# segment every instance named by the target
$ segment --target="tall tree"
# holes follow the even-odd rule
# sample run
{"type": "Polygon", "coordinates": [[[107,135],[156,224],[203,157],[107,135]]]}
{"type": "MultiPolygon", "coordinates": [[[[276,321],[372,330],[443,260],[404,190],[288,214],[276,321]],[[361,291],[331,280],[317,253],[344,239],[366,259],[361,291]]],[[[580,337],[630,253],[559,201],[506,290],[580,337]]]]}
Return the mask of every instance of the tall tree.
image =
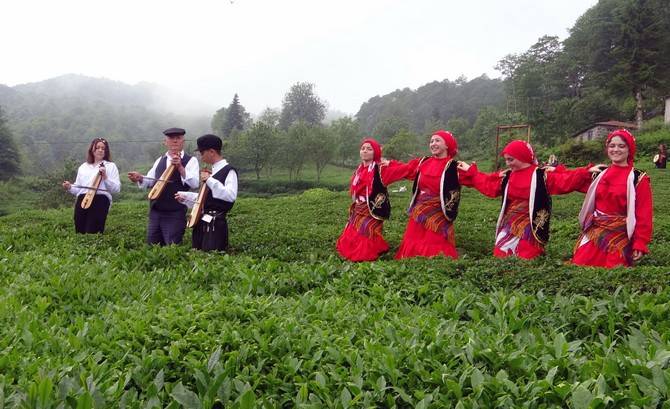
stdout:
{"type": "Polygon", "coordinates": [[[6,123],[3,112],[2,107],[0,107],[0,180],[6,180],[18,174],[20,170],[20,157],[18,149],[10,130],[6,123]]]}
{"type": "Polygon", "coordinates": [[[271,127],[274,128],[278,127],[280,119],[281,114],[279,110],[267,107],[261,114],[258,118],[258,122],[262,122],[271,127]]]}
{"type": "Polygon", "coordinates": [[[250,115],[246,111],[244,107],[240,104],[238,94],[235,94],[233,100],[225,111],[226,119],[222,129],[222,135],[226,137],[230,136],[231,132],[244,130],[250,119],[250,115]]]}
{"type": "Polygon", "coordinates": [[[277,159],[281,166],[289,170],[289,179],[298,179],[304,166],[307,161],[309,153],[306,148],[306,142],[308,138],[310,130],[310,126],[304,122],[301,121],[294,124],[286,131],[281,133],[279,147],[277,151],[277,159]]]}
{"type": "Polygon", "coordinates": [[[336,144],[332,133],[329,128],[317,127],[310,127],[305,143],[307,153],[316,167],[317,177],[317,184],[320,180],[320,176],[324,168],[332,159],[334,157],[336,144]]]}
{"type": "Polygon", "coordinates": [[[251,166],[256,174],[257,179],[260,179],[260,173],[269,163],[276,148],[277,140],[276,132],[275,128],[263,122],[259,121],[252,125],[250,129],[246,131],[244,141],[247,158],[247,164],[251,166]]]}
{"type": "Polygon", "coordinates": [[[417,136],[405,129],[401,129],[397,134],[392,137],[384,147],[384,155],[392,159],[403,160],[407,160],[416,155],[420,152],[420,148],[417,136]]]}
{"type": "Polygon", "coordinates": [[[602,0],[580,17],[572,29],[570,37],[566,41],[566,50],[582,67],[585,84],[591,84],[630,95],[636,99],[635,115],[638,126],[642,125],[644,101],[654,90],[666,91],[670,82],[670,11],[665,0],[602,0]]]}
{"type": "Polygon", "coordinates": [[[333,121],[329,127],[336,141],[335,156],[341,166],[346,166],[349,160],[354,159],[354,163],[359,156],[358,152],[359,144],[361,140],[361,136],[358,123],[352,118],[347,116],[333,121]]]}
{"type": "Polygon", "coordinates": [[[211,121],[211,128],[214,133],[218,135],[223,136],[223,130],[227,127],[226,123],[227,119],[226,109],[227,108],[223,107],[217,110],[211,121]]]}
{"type": "Polygon", "coordinates": [[[282,103],[282,108],[280,122],[281,129],[288,129],[293,123],[302,122],[309,125],[320,125],[325,117],[326,107],[325,103],[314,93],[314,84],[306,82],[298,82],[292,86],[288,93],[286,94],[282,103]]]}

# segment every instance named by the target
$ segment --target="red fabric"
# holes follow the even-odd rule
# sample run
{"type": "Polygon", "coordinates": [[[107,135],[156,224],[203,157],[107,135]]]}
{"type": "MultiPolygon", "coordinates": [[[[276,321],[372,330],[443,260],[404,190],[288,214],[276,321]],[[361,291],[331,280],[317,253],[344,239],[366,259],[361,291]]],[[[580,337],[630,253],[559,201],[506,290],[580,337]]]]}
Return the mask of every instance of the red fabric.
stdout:
{"type": "MultiPolygon", "coordinates": [[[[627,193],[627,179],[632,167],[610,166],[598,185],[595,194],[595,210],[609,215],[626,216],[627,193]]],[[[632,250],[637,250],[648,254],[648,245],[651,240],[653,225],[653,214],[652,193],[649,178],[645,176],[639,182],[636,188],[636,226],[631,240],[632,244],[632,250]]],[[[589,241],[585,244],[577,247],[572,259],[573,264],[608,267],[623,266],[629,265],[625,258],[616,253],[607,253],[600,250],[593,242],[589,241]]]]}
{"type": "Polygon", "coordinates": [[[536,160],[534,152],[531,146],[528,142],[521,140],[515,140],[507,144],[500,154],[502,155],[506,154],[522,162],[531,164],[536,163],[536,160]]]}
{"type": "MultiPolygon", "coordinates": [[[[448,257],[457,258],[458,254],[454,245],[443,235],[424,228],[425,227],[411,218],[408,222],[403,238],[395,258],[399,259],[418,256],[429,257],[442,255],[448,257]]],[[[450,158],[438,158],[430,157],[422,162],[417,170],[420,174],[418,190],[431,195],[439,195],[441,178],[445,166],[450,158]]]]}
{"type": "Polygon", "coordinates": [[[433,133],[433,137],[436,135],[441,137],[445,142],[447,146],[448,150],[448,156],[453,157],[458,153],[458,145],[456,140],[452,133],[444,130],[438,130],[433,133]]]}
{"type": "Polygon", "coordinates": [[[634,162],[634,158],[636,151],[636,141],[634,136],[630,132],[625,129],[618,129],[608,134],[605,144],[605,149],[607,152],[607,146],[613,137],[618,136],[624,140],[629,149],[629,153],[627,161],[630,166],[632,166],[634,162]]]}
{"type": "MultiPolygon", "coordinates": [[[[381,234],[370,237],[363,236],[352,224],[348,222],[336,243],[336,248],[340,256],[351,261],[372,261],[377,259],[380,255],[389,250],[389,247],[381,234]]],[[[368,193],[372,188],[374,174],[371,167],[360,164],[352,176],[351,181],[350,192],[354,200],[366,200],[366,188],[368,193]]],[[[414,166],[401,163],[401,162],[392,161],[387,165],[380,166],[380,173],[383,183],[387,185],[406,178],[415,171],[414,166]]]]}
{"type": "Polygon", "coordinates": [[[374,139],[370,138],[365,138],[361,143],[360,148],[363,144],[368,143],[370,144],[373,150],[373,161],[378,163],[381,159],[382,153],[382,149],[379,143],[374,139]]]}
{"type": "MultiPolygon", "coordinates": [[[[546,186],[550,195],[569,193],[575,191],[586,191],[591,181],[591,177],[586,167],[573,170],[564,169],[560,172],[546,172],[546,186]]],[[[538,166],[530,166],[526,168],[511,172],[508,180],[507,197],[507,206],[509,207],[518,202],[529,202],[530,196],[530,190],[533,173],[538,166]]],[[[504,176],[501,172],[487,173],[480,172],[474,163],[467,172],[470,177],[467,186],[472,187],[489,197],[498,197],[502,195],[502,181],[504,176]]],[[[493,254],[497,257],[517,256],[521,258],[530,259],[537,257],[544,252],[544,247],[532,236],[527,239],[521,239],[516,249],[516,254],[500,249],[496,243],[493,254]]]]}
{"type": "MultiPolygon", "coordinates": [[[[361,221],[368,223],[376,224],[377,228],[368,229],[369,235],[363,234],[352,221],[351,216],[336,244],[336,249],[339,255],[344,258],[355,262],[376,260],[380,255],[389,250],[389,247],[382,235],[382,221],[374,219],[368,214],[361,221]]],[[[355,205],[364,207],[364,209],[360,209],[361,213],[367,210],[367,203],[360,203],[355,205]]],[[[351,211],[355,211],[352,207],[351,211]]]]}

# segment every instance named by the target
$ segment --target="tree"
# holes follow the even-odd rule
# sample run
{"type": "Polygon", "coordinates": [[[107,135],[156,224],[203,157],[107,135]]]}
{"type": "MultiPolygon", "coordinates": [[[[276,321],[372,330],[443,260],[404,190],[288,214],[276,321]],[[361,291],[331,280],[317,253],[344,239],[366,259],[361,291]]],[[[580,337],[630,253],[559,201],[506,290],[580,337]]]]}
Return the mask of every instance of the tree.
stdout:
{"type": "Polygon", "coordinates": [[[245,150],[247,158],[247,163],[251,165],[255,172],[257,179],[260,179],[260,173],[270,161],[273,153],[276,148],[276,133],[275,128],[263,122],[257,122],[246,132],[244,140],[245,150]]]}
{"type": "MultiPolygon", "coordinates": [[[[466,155],[477,158],[491,158],[496,154],[495,149],[495,145],[496,125],[520,124],[526,123],[526,119],[520,113],[506,113],[495,107],[487,107],[481,110],[472,128],[466,132],[465,137],[459,140],[459,150],[463,157],[466,155]]],[[[503,140],[514,139],[514,135],[502,135],[503,140]]],[[[503,147],[505,142],[502,141],[503,147]]]]}
{"type": "Polygon", "coordinates": [[[276,109],[271,108],[267,107],[261,114],[258,119],[258,122],[262,122],[271,127],[274,128],[278,127],[280,119],[281,113],[276,109]]]}
{"type": "Polygon", "coordinates": [[[222,128],[222,136],[227,137],[235,130],[240,131],[244,130],[250,120],[250,116],[239,102],[239,98],[237,94],[235,94],[232,102],[225,111],[225,121],[222,128]]]}
{"type": "Polygon", "coordinates": [[[287,131],[281,133],[279,137],[279,147],[276,152],[276,160],[281,166],[289,171],[289,179],[293,180],[294,177],[298,179],[309,154],[306,148],[306,143],[310,129],[309,125],[303,122],[297,122],[290,127],[287,131]]]}
{"type": "Polygon", "coordinates": [[[332,122],[329,128],[336,141],[335,155],[341,166],[346,166],[348,160],[358,158],[358,150],[361,139],[358,123],[352,118],[347,116],[336,120],[332,122]]]}
{"type": "Polygon", "coordinates": [[[406,129],[402,129],[395,135],[391,138],[389,142],[384,145],[384,156],[392,159],[405,160],[417,155],[419,151],[419,146],[417,137],[406,129]]]}
{"type": "Polygon", "coordinates": [[[226,122],[227,118],[226,109],[227,108],[223,107],[217,110],[211,121],[211,128],[214,133],[218,135],[222,136],[224,135],[223,130],[227,127],[226,122]]]}
{"type": "Polygon", "coordinates": [[[320,175],[327,164],[331,161],[334,156],[336,144],[332,133],[329,128],[317,127],[310,127],[305,143],[306,151],[307,155],[309,155],[316,167],[317,177],[317,184],[320,180],[320,175]]]}
{"type": "Polygon", "coordinates": [[[566,51],[577,63],[581,68],[585,86],[590,85],[633,96],[636,101],[636,120],[641,127],[645,99],[655,90],[665,91],[670,84],[670,38],[670,11],[667,6],[667,1],[659,0],[603,0],[580,17],[571,31],[570,37],[565,41],[566,51]]]}
{"type": "Polygon", "coordinates": [[[383,120],[379,121],[372,132],[372,136],[376,138],[379,142],[383,144],[387,142],[401,131],[408,131],[409,127],[408,122],[403,118],[397,117],[392,117],[386,118],[383,120]]]}
{"type": "Polygon", "coordinates": [[[326,105],[314,92],[314,84],[306,82],[298,82],[292,86],[288,93],[286,94],[282,103],[282,108],[280,120],[280,127],[286,130],[292,125],[298,122],[303,122],[309,125],[320,125],[325,117],[326,105]]]}
{"type": "MultiPolygon", "coordinates": [[[[469,124],[466,118],[458,117],[453,117],[447,121],[446,130],[450,131],[456,138],[463,136],[469,128],[469,124]]],[[[435,128],[431,133],[436,130],[435,128]]]]}
{"type": "Polygon", "coordinates": [[[0,106],[0,180],[6,180],[16,175],[20,172],[20,157],[18,148],[14,140],[11,132],[6,124],[2,108],[0,106]]]}

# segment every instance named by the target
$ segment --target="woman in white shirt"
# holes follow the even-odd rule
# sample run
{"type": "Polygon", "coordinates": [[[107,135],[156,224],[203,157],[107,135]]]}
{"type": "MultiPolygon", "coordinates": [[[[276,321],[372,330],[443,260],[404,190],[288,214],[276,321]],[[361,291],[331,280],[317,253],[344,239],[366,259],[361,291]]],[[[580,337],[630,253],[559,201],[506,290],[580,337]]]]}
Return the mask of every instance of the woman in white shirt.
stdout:
{"type": "Polygon", "coordinates": [[[74,210],[75,229],[77,233],[103,233],[107,216],[112,200],[112,194],[120,191],[119,173],[116,165],[111,161],[111,155],[108,142],[102,138],[96,138],[91,142],[87,154],[87,160],[79,167],[75,182],[64,181],[62,185],[64,189],[77,197],[74,210]],[[82,208],[81,204],[88,191],[94,191],[95,195],[89,208],[82,208]],[[94,182],[99,174],[101,178],[100,182],[96,189],[94,182]]]}

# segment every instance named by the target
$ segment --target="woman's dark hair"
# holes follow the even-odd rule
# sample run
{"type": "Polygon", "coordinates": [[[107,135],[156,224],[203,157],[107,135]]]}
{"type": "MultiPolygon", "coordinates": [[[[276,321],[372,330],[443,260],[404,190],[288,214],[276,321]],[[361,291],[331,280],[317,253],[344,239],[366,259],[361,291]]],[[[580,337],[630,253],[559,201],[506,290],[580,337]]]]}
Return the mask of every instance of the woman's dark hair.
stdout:
{"type": "Polygon", "coordinates": [[[87,155],[87,162],[91,164],[94,163],[94,157],[93,153],[98,142],[103,142],[105,146],[105,153],[103,159],[107,161],[111,161],[111,154],[108,142],[103,138],[95,138],[91,143],[88,150],[87,155]]]}

